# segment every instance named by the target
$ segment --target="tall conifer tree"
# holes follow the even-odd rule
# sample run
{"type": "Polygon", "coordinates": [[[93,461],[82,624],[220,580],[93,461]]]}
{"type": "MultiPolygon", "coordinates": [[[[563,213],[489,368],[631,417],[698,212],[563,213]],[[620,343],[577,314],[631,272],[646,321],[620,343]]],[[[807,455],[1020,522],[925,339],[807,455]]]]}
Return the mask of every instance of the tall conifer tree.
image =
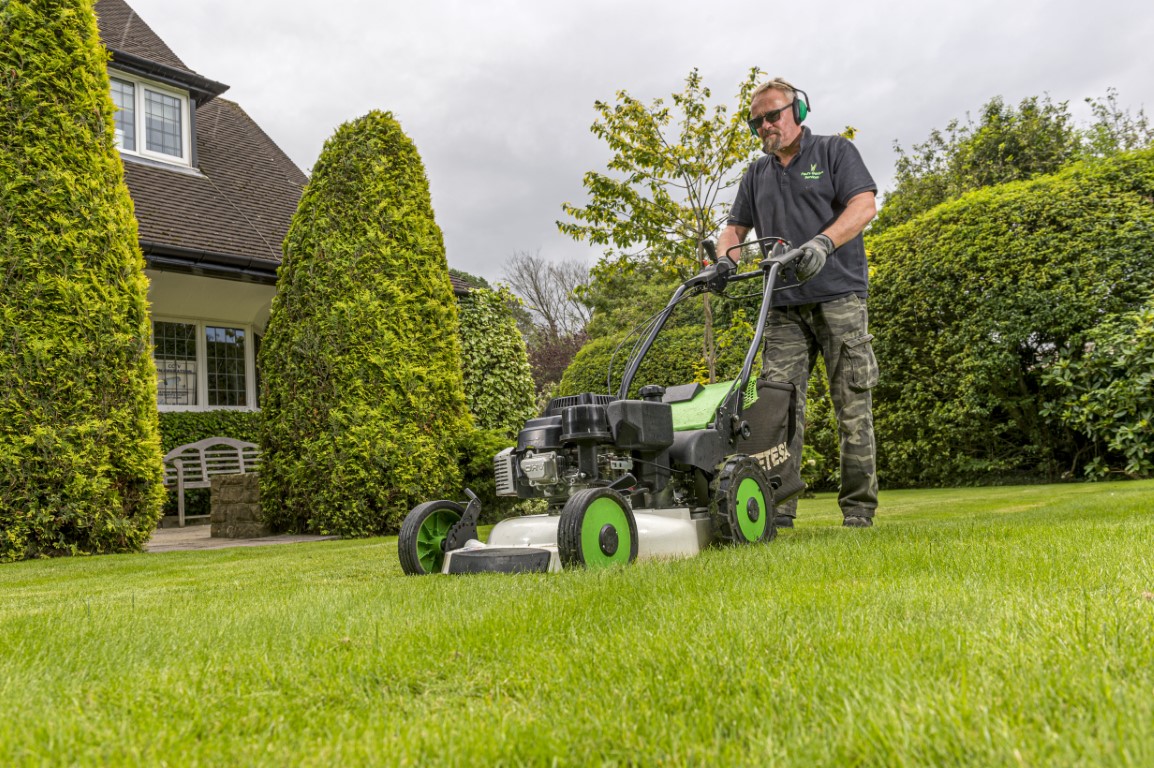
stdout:
{"type": "Polygon", "coordinates": [[[155,368],[151,356],[146,280],[133,210],[115,141],[106,52],[100,43],[92,0],[0,1],[0,561],[48,555],[139,550],[159,520],[164,493],[157,423],[155,368]]]}
{"type": "Polygon", "coordinates": [[[262,349],[262,504],[267,520],[279,529],[355,535],[395,532],[411,506],[458,489],[457,443],[470,426],[462,385],[457,311],[448,274],[441,231],[435,223],[424,168],[416,148],[390,114],[375,111],[342,126],[326,141],[287,235],[278,288],[262,349]]]}

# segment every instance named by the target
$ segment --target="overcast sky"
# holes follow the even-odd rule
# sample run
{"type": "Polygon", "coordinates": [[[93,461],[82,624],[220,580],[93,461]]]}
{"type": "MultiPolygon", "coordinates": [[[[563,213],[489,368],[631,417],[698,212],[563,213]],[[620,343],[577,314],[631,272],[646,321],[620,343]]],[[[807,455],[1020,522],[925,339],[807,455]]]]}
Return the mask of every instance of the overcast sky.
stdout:
{"type": "Polygon", "coordinates": [[[810,93],[813,113],[806,124],[817,133],[837,133],[850,124],[858,129],[856,143],[883,191],[892,185],[895,140],[907,148],[999,95],[1010,103],[1047,93],[1082,121],[1090,115],[1082,100],[1117,88],[1122,105],[1154,113],[1154,4],[1146,0],[975,0],[941,3],[930,0],[827,0],[820,2],[641,0],[470,0],[333,0],[306,3],[289,0],[127,0],[191,69],[231,86],[225,97],[239,103],[303,170],[309,171],[335,127],[372,109],[391,110],[416,144],[426,164],[437,220],[444,232],[449,266],[498,280],[506,260],[517,250],[595,262],[601,249],[572,241],[556,231],[562,202],[584,203],[583,173],[604,168],[610,151],[589,132],[595,100],[611,101],[620,88],[647,102],[680,90],[688,71],[697,66],[715,97],[729,103],[750,66],[785,77],[810,93]]]}

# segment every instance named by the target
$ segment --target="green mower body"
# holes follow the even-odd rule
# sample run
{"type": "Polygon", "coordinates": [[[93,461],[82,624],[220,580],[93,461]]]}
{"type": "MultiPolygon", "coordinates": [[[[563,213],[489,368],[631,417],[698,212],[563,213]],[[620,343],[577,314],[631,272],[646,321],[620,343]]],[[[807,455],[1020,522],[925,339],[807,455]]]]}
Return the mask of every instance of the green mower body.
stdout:
{"type": "Polygon", "coordinates": [[[591,567],[631,562],[638,557],[689,556],[714,543],[746,544],[773,539],[775,506],[805,490],[797,470],[787,473],[788,446],[795,426],[796,395],[792,384],[751,378],[778,272],[798,255],[776,238],[766,238],[774,247],[757,272],[735,274],[725,258],[680,286],[664,310],[658,314],[627,364],[616,394],[587,393],[554,399],[540,416],[529,420],[519,434],[517,444],[493,458],[498,496],[547,500],[550,513],[501,521],[484,544],[477,540],[476,521],[481,507],[472,493],[466,506],[450,501],[431,502],[417,506],[406,519],[398,544],[405,573],[557,570],[574,566],[591,567]],[[763,281],[762,305],[753,339],[737,379],[707,385],[641,386],[635,399],[628,396],[639,366],[671,314],[684,298],[708,292],[722,293],[730,283],[761,277],[763,281]]]}

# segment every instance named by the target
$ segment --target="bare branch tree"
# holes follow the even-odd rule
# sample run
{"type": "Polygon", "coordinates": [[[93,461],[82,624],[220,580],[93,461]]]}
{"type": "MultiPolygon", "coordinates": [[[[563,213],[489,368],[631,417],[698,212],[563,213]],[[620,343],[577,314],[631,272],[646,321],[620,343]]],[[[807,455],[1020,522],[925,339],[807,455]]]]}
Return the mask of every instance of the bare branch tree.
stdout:
{"type": "Polygon", "coordinates": [[[577,289],[589,281],[589,267],[577,260],[549,261],[538,252],[517,251],[505,264],[503,276],[513,291],[523,299],[536,324],[552,341],[576,335],[584,329],[590,318],[590,309],[577,298],[577,289]]]}

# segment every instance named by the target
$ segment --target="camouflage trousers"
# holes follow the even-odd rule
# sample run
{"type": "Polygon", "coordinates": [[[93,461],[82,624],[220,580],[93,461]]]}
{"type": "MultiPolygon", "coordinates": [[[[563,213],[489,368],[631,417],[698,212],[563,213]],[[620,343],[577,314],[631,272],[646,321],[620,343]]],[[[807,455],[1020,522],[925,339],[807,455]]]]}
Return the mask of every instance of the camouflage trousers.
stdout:
{"type": "MultiPolygon", "coordinates": [[[[791,456],[783,474],[788,476],[800,466],[804,438],[807,383],[820,351],[824,359],[839,430],[841,482],[838,501],[844,516],[872,517],[877,506],[878,489],[871,389],[877,383],[878,369],[872,348],[865,301],[854,295],[821,303],[771,309],[766,326],[762,376],[775,380],[792,382],[797,389],[797,429],[789,448],[791,456]]],[[[796,499],[775,510],[778,515],[796,516],[796,499]]]]}

